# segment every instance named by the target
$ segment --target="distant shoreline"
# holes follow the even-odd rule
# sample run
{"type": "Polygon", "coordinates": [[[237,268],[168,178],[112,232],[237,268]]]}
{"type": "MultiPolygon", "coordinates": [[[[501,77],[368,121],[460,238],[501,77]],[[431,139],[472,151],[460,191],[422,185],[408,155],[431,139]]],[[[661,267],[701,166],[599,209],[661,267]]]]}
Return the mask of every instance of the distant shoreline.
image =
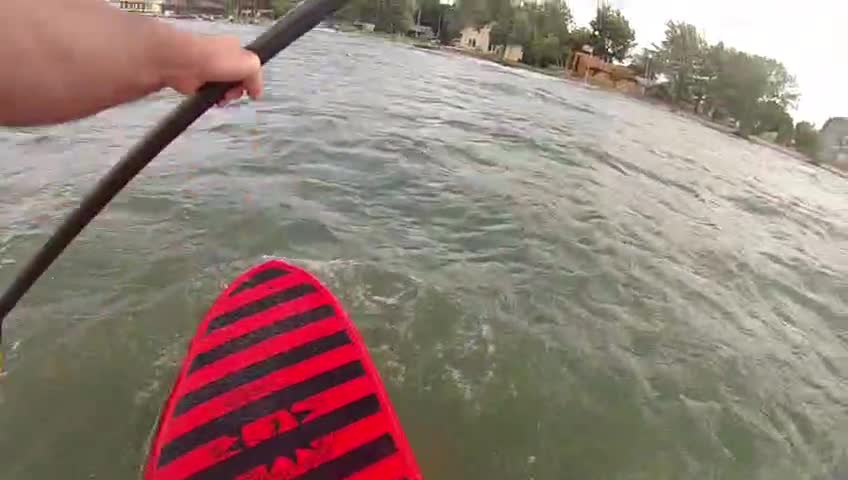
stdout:
{"type": "MultiPolygon", "coordinates": [[[[629,94],[591,82],[586,83],[568,75],[564,68],[542,68],[517,62],[509,62],[485,53],[465,49],[453,46],[437,45],[404,35],[379,32],[367,32],[357,28],[351,24],[339,23],[332,29],[340,33],[349,33],[378,38],[395,43],[399,43],[418,48],[424,51],[438,52],[465,56],[491,62],[505,67],[534,72],[573,84],[601,90],[630,98],[661,110],[698,123],[706,127],[740,140],[745,140],[753,144],[768,148],[813,166],[844,176],[848,173],[832,166],[815,162],[796,150],[779,145],[756,136],[741,137],[736,128],[725,125],[661,101],[653,100],[647,96],[629,94]]],[[[165,15],[145,13],[145,15],[168,19],[202,21],[225,24],[267,26],[273,24],[273,20],[261,18],[253,22],[236,21],[230,18],[195,15],[165,15]]]]}
{"type": "MultiPolygon", "coordinates": [[[[594,83],[588,82],[586,86],[627,97],[641,102],[664,111],[698,123],[706,127],[740,140],[744,140],[756,145],[768,148],[808,164],[845,176],[847,172],[829,165],[814,162],[801,152],[769,141],[754,135],[745,137],[739,134],[737,129],[711,120],[702,116],[694,114],[664,102],[651,100],[648,96],[627,94],[618,90],[594,83]]],[[[541,68],[521,63],[508,62],[484,53],[463,49],[458,47],[442,45],[438,47],[429,47],[424,50],[434,50],[456,54],[488,61],[507,67],[540,73],[566,82],[584,85],[581,81],[568,75],[566,70],[562,68],[541,68]]],[[[387,38],[385,34],[376,34],[376,36],[387,38]]],[[[369,35],[373,33],[360,32],[369,35]]]]}

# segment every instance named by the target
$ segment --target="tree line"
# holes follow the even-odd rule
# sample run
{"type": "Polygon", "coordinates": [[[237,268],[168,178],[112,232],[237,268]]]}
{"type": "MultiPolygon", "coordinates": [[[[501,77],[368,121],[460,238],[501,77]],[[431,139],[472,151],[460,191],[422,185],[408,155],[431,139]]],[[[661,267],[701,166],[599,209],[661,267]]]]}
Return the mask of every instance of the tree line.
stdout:
{"type": "Polygon", "coordinates": [[[655,94],[675,105],[689,104],[695,113],[707,115],[715,121],[734,122],[743,136],[773,133],[775,143],[787,146],[794,145],[798,150],[814,159],[818,148],[818,137],[815,127],[808,122],[795,123],[789,111],[796,107],[800,96],[796,80],[782,63],[772,58],[752,54],[725,46],[723,42],[710,45],[693,24],[670,21],[666,23],[665,38],[660,44],[644,49],[634,56],[630,65],[635,72],[653,79],[663,76],[667,81],[657,88],[655,94]]]}
{"type": "Polygon", "coordinates": [[[592,45],[596,54],[608,60],[624,61],[635,44],[635,32],[620,10],[607,6],[601,7],[588,27],[575,27],[571,10],[565,2],[551,1],[540,3],[509,0],[458,0],[455,5],[442,4],[437,0],[351,0],[346,7],[336,14],[337,18],[349,21],[362,21],[374,24],[376,30],[391,33],[405,33],[416,23],[431,27],[443,43],[447,43],[459,36],[460,30],[468,26],[479,27],[489,24],[494,24],[491,34],[492,45],[518,44],[522,46],[525,53],[523,62],[536,66],[565,65],[572,50],[586,44],[592,45]]]}
{"type": "MultiPolygon", "coordinates": [[[[565,1],[529,2],[509,0],[459,0],[453,5],[441,4],[439,0],[353,0],[335,16],[338,20],[370,22],[379,31],[404,34],[417,24],[431,27],[443,43],[450,43],[464,27],[494,24],[489,38],[493,45],[519,44],[525,53],[521,62],[540,67],[566,65],[572,52],[589,45],[595,55],[609,62],[626,63],[636,74],[660,81],[649,90],[651,94],[680,107],[691,107],[694,113],[708,116],[714,121],[734,124],[742,136],[772,134],[776,143],[794,147],[813,158],[818,148],[818,134],[814,126],[807,122],[795,123],[789,111],[797,105],[799,94],[796,80],[780,61],[727,47],[721,42],[710,45],[694,25],[684,22],[667,21],[664,40],[631,56],[636,43],[636,32],[621,11],[608,5],[600,6],[588,26],[577,26],[565,1]]],[[[294,4],[295,0],[272,0],[275,11],[282,15],[294,4]]]]}

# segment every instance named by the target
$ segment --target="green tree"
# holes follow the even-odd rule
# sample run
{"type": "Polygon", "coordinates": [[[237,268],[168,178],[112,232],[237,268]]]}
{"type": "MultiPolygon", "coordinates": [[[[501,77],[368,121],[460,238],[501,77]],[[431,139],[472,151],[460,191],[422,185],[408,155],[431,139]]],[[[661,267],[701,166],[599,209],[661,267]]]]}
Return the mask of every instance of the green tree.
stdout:
{"type": "Polygon", "coordinates": [[[778,143],[789,144],[794,134],[794,123],[787,110],[796,105],[799,96],[796,80],[779,61],[725,47],[724,43],[709,46],[695,26],[684,22],[669,21],[666,25],[665,37],[662,43],[635,56],[630,67],[641,75],[647,71],[648,58],[653,57],[656,70],[664,74],[668,83],[652,90],[654,95],[674,103],[692,102],[695,112],[704,111],[714,119],[720,121],[729,117],[735,121],[742,135],[776,132],[778,143]]]}
{"type": "Polygon", "coordinates": [[[569,32],[569,27],[572,21],[572,15],[570,10],[564,2],[554,2],[546,2],[542,7],[538,7],[527,9],[531,20],[531,43],[528,47],[532,50],[530,57],[536,65],[543,67],[552,64],[560,66],[563,64],[568,52],[569,32]]]}
{"type": "Polygon", "coordinates": [[[704,109],[713,119],[718,121],[722,120],[730,114],[725,104],[725,96],[722,90],[723,86],[719,81],[719,77],[725,72],[725,60],[727,56],[727,52],[723,43],[719,43],[708,47],[703,56],[702,74],[709,79],[704,86],[704,109]]]}
{"type": "Polygon", "coordinates": [[[736,51],[730,51],[729,67],[721,72],[727,87],[724,91],[729,112],[739,121],[740,131],[745,135],[750,134],[753,130],[756,119],[756,113],[760,102],[765,96],[768,78],[768,74],[761,63],[755,57],[744,52],[736,51]]]}
{"type": "Polygon", "coordinates": [[[538,33],[542,36],[547,37],[552,35],[556,37],[559,45],[564,46],[568,40],[569,34],[569,26],[572,21],[572,13],[565,3],[557,1],[546,2],[542,8],[537,10],[537,27],[538,33]]]}
{"type": "Polygon", "coordinates": [[[480,27],[496,19],[490,8],[490,4],[488,0],[459,0],[454,10],[457,22],[463,26],[460,29],[466,26],[480,27]]]}
{"type": "Polygon", "coordinates": [[[503,45],[507,44],[509,39],[512,28],[513,19],[504,20],[502,19],[494,24],[492,29],[490,32],[490,43],[494,45],[503,45]]]}
{"type": "Polygon", "coordinates": [[[586,27],[579,27],[574,29],[569,33],[568,46],[572,50],[581,50],[586,45],[593,45],[594,36],[593,31],[586,27]]]}
{"type": "Polygon", "coordinates": [[[797,124],[795,128],[795,136],[794,138],[795,148],[806,155],[815,162],[819,162],[820,135],[813,124],[802,121],[797,124]]]}
{"type": "Polygon", "coordinates": [[[337,12],[335,17],[349,21],[362,21],[376,23],[377,14],[380,9],[381,0],[349,0],[346,6],[337,12]]]}
{"type": "Polygon", "coordinates": [[[485,0],[486,5],[485,12],[487,12],[486,23],[492,21],[496,22],[502,19],[510,19],[516,10],[511,4],[510,0],[485,0]]]}
{"type": "Polygon", "coordinates": [[[694,25],[683,22],[668,21],[666,25],[665,38],[657,49],[657,69],[669,77],[671,84],[672,101],[676,103],[694,100],[696,109],[706,94],[703,71],[704,58],[707,48],[707,43],[694,25]]]}
{"type": "Polygon", "coordinates": [[[413,13],[415,23],[420,22],[421,25],[429,26],[435,32],[439,31],[439,26],[438,24],[443,12],[443,5],[437,0],[416,0],[414,4],[414,9],[413,13]]]}
{"type": "Polygon", "coordinates": [[[538,37],[531,42],[524,54],[525,59],[530,63],[537,65],[541,67],[545,67],[552,64],[561,65],[565,53],[560,44],[560,40],[554,34],[550,34],[544,37],[538,37]]]}
{"type": "Polygon", "coordinates": [[[388,33],[406,33],[413,24],[413,13],[414,7],[413,0],[352,0],[349,4],[337,14],[338,17],[351,21],[361,21],[373,23],[376,29],[388,33]]]}
{"type": "Polygon", "coordinates": [[[719,60],[715,78],[709,90],[739,123],[740,131],[745,135],[755,131],[762,104],[772,102],[783,109],[792,106],[797,99],[797,87],[793,77],[787,73],[785,67],[779,62],[770,58],[750,54],[732,49],[724,49],[719,60]]]}
{"type": "Polygon", "coordinates": [[[286,14],[297,5],[297,2],[292,0],[271,0],[271,6],[273,10],[275,18],[283,17],[286,14]]]}
{"type": "Polygon", "coordinates": [[[794,76],[790,74],[782,63],[776,60],[769,58],[760,57],[759,61],[763,62],[765,68],[767,72],[767,84],[765,96],[765,100],[774,102],[786,109],[787,108],[795,108],[800,97],[797,82],[794,76]]]}
{"type": "Polygon", "coordinates": [[[654,49],[643,48],[641,51],[633,56],[627,67],[637,75],[653,80],[657,78],[658,68],[658,54],[654,49]]]}
{"type": "Polygon", "coordinates": [[[386,0],[386,8],[384,15],[380,15],[379,22],[380,29],[389,33],[405,33],[414,25],[413,14],[414,7],[413,0],[386,0]]]}
{"type": "Polygon", "coordinates": [[[526,47],[532,39],[533,31],[533,27],[529,13],[527,10],[517,10],[513,18],[511,28],[506,43],[519,44],[526,47]]]}
{"type": "Polygon", "coordinates": [[[524,62],[544,67],[551,64],[562,65],[567,55],[569,40],[569,30],[572,19],[571,12],[565,3],[549,2],[542,6],[531,5],[522,7],[512,7],[508,0],[500,6],[501,0],[494,0],[490,10],[499,12],[490,36],[493,45],[521,44],[525,49],[524,62]]]}
{"type": "MultiPolygon", "coordinates": [[[[495,45],[505,45],[512,42],[513,32],[516,27],[517,16],[519,12],[510,8],[505,11],[500,13],[496,19],[490,34],[490,42],[495,45]]],[[[528,39],[529,37],[529,30],[528,32],[528,39]]]]}
{"type": "Polygon", "coordinates": [[[616,60],[623,61],[628,57],[630,51],[635,45],[635,32],[627,20],[620,11],[607,5],[603,5],[597,9],[595,18],[590,23],[593,34],[592,45],[594,49],[594,54],[608,61],[616,60]]]}
{"type": "Polygon", "coordinates": [[[759,104],[755,118],[753,133],[757,135],[768,132],[777,132],[776,144],[788,145],[793,139],[795,126],[792,118],[782,105],[775,101],[771,100],[759,104]]]}

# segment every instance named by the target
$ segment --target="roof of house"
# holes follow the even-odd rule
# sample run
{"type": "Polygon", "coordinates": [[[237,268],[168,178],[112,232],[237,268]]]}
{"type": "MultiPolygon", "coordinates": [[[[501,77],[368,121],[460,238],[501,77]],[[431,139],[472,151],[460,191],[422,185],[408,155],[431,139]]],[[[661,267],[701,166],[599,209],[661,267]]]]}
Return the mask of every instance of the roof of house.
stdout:
{"type": "Polygon", "coordinates": [[[468,24],[462,29],[463,31],[468,30],[478,31],[479,32],[485,30],[490,31],[494,26],[496,22],[491,22],[481,25],[468,24]]]}
{"type": "Polygon", "coordinates": [[[431,27],[424,25],[412,25],[408,30],[409,32],[426,33],[432,33],[433,31],[431,27]]]}
{"type": "Polygon", "coordinates": [[[832,117],[826,121],[822,128],[822,132],[832,126],[844,125],[848,124],[848,117],[832,117]]]}

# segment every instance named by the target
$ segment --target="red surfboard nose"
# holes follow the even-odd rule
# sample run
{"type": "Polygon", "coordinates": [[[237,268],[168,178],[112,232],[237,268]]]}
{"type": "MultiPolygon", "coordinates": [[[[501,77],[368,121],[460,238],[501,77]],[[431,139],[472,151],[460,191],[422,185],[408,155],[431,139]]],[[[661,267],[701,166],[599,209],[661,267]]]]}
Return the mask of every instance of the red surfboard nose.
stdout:
{"type": "Polygon", "coordinates": [[[280,260],[271,260],[242,274],[216,299],[198,328],[161,415],[145,468],[145,480],[239,480],[302,479],[306,480],[367,479],[410,480],[422,478],[415,459],[364,342],[337,299],[311,273],[280,260]]]}

